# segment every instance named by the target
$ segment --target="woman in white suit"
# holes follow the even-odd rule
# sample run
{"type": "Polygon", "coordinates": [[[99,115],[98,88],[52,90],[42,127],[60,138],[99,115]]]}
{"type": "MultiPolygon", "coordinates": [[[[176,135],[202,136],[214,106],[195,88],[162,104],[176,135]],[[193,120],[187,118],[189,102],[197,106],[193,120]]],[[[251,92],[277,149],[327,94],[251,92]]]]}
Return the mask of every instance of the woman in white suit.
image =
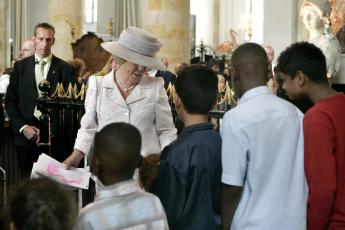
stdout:
{"type": "Polygon", "coordinates": [[[176,130],[173,122],[172,115],[164,85],[163,79],[159,78],[153,78],[146,75],[148,67],[164,71],[165,67],[155,56],[162,45],[153,35],[141,29],[134,27],[130,27],[120,33],[119,41],[113,42],[108,42],[102,43],[102,47],[113,55],[124,59],[124,62],[117,71],[112,71],[108,74],[102,77],[90,77],[88,84],[89,84],[85,103],[85,113],[81,121],[81,126],[78,132],[73,152],[64,162],[67,169],[73,166],[77,166],[83,158],[85,154],[89,154],[94,138],[96,132],[100,130],[106,125],[113,122],[127,122],[137,127],[141,133],[142,137],[142,155],[146,156],[152,153],[158,153],[167,145],[176,139],[176,130]]]}

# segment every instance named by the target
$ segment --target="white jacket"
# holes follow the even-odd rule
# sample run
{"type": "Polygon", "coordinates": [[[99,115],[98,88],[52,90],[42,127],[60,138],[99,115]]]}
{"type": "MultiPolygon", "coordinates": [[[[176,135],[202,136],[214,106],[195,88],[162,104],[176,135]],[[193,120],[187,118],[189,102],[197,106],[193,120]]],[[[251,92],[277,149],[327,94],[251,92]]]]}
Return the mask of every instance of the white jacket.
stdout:
{"type": "Polygon", "coordinates": [[[162,149],[176,139],[176,130],[173,122],[171,110],[166,92],[164,88],[164,82],[162,78],[155,78],[144,75],[139,83],[125,100],[122,96],[114,80],[114,74],[112,70],[110,73],[104,76],[93,76],[89,78],[88,87],[85,103],[85,113],[81,120],[81,126],[78,132],[74,148],[79,150],[88,155],[92,146],[94,138],[96,132],[101,130],[105,125],[115,122],[126,122],[131,124],[138,128],[142,137],[142,149],[141,154],[144,156],[154,153],[160,153],[162,149]]]}

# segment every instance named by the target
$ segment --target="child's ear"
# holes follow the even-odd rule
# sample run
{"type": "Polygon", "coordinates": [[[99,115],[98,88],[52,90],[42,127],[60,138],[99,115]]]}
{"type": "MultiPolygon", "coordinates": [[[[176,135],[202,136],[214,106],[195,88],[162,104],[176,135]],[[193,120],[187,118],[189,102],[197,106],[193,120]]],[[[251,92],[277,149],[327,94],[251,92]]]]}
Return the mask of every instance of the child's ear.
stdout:
{"type": "Polygon", "coordinates": [[[94,151],[93,154],[91,158],[91,161],[90,170],[94,175],[98,175],[98,173],[100,169],[100,162],[95,153],[94,151]]]}
{"type": "Polygon", "coordinates": [[[295,78],[297,82],[298,86],[302,87],[303,86],[305,85],[307,78],[307,76],[301,71],[297,71],[296,74],[295,78]]]}
{"type": "Polygon", "coordinates": [[[175,97],[175,107],[177,108],[181,107],[182,103],[182,101],[178,94],[176,92],[175,97]]]}

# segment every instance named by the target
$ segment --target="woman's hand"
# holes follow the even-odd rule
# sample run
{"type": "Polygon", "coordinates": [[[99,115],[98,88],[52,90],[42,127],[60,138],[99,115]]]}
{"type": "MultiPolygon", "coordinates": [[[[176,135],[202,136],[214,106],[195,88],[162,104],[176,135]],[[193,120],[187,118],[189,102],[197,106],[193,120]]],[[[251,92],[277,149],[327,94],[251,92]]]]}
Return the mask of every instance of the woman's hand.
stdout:
{"type": "Polygon", "coordinates": [[[72,167],[78,167],[78,166],[80,162],[83,158],[84,157],[84,153],[77,149],[74,149],[70,156],[63,162],[65,165],[65,169],[69,170],[72,167]]]}

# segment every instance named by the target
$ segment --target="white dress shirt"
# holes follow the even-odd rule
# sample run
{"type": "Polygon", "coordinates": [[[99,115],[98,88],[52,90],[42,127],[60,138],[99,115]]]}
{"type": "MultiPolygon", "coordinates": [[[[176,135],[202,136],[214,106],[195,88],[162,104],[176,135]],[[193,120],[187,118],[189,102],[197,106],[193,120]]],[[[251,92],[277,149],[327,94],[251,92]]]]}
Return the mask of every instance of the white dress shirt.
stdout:
{"type": "Polygon", "coordinates": [[[35,52],[35,76],[40,71],[40,67],[39,63],[42,61],[44,61],[47,63],[44,66],[44,79],[46,79],[48,74],[51,63],[52,57],[52,53],[46,57],[41,59],[35,52]]]}
{"type": "Polygon", "coordinates": [[[1,75],[0,80],[0,94],[5,94],[8,86],[9,84],[10,75],[6,74],[2,74],[4,75],[1,75]]]}
{"type": "Polygon", "coordinates": [[[250,230],[256,229],[269,230],[299,230],[306,229],[306,210],[308,190],[304,172],[303,115],[294,105],[270,93],[267,87],[262,86],[247,91],[241,98],[237,106],[225,114],[221,127],[222,145],[222,163],[223,167],[222,180],[224,184],[243,187],[243,193],[230,229],[250,230]]]}

